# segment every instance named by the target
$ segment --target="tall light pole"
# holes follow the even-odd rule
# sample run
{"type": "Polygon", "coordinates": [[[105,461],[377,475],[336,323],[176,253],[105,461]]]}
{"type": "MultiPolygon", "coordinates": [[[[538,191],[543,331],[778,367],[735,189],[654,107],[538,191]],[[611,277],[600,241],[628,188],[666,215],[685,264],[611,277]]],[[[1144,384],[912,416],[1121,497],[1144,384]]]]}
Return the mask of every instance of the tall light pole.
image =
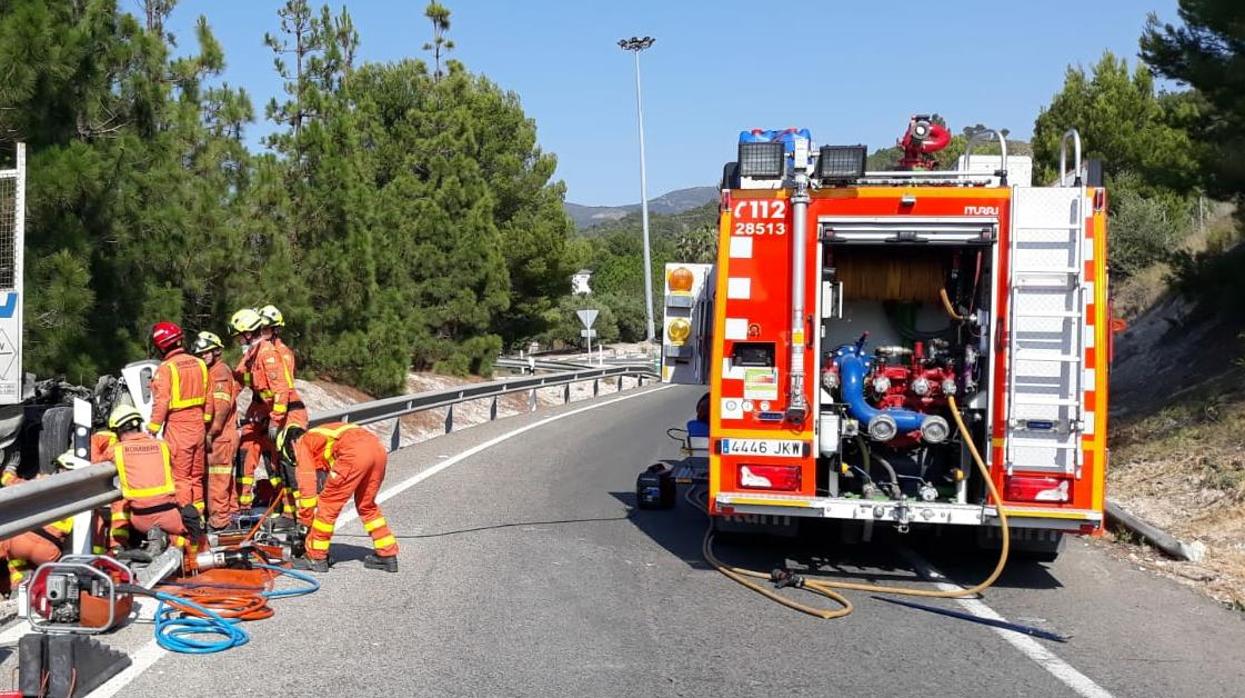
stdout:
{"type": "Polygon", "coordinates": [[[635,59],[636,91],[639,141],[641,193],[641,204],[643,239],[643,251],[646,312],[646,340],[651,343],[655,338],[655,329],[653,313],[652,271],[650,245],[645,156],[644,131],[639,53],[655,44],[655,38],[649,36],[618,40],[618,45],[624,50],[633,52],[635,59]]]}

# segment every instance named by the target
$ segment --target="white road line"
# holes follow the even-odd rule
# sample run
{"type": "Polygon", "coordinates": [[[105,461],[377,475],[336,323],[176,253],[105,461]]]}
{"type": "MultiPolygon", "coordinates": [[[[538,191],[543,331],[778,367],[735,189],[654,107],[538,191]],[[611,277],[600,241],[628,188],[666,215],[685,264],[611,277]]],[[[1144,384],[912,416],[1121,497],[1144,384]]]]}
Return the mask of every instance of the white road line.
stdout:
{"type": "MultiPolygon", "coordinates": [[[[556,421],[598,408],[661,391],[674,386],[664,385],[652,389],[623,396],[554,415],[513,430],[459,453],[436,464],[379,493],[376,499],[378,503],[382,503],[457,463],[517,436],[556,421]]],[[[88,695],[87,698],[110,698],[115,695],[167,653],[153,639],[133,654],[130,666],[88,695]]],[[[358,518],[357,512],[352,507],[343,511],[336,521],[338,525],[350,522],[358,518]]],[[[25,630],[14,637],[24,634],[25,630]]]]}
{"type": "MultiPolygon", "coordinates": [[[[991,628],[1005,641],[1078,694],[1086,698],[1112,698],[1112,694],[1057,656],[1046,647],[1027,635],[1000,628],[991,628]]],[[[904,554],[922,576],[936,581],[936,587],[944,591],[963,590],[962,586],[946,581],[946,577],[924,558],[910,550],[903,550],[904,554]]],[[[980,600],[973,598],[958,598],[953,600],[971,614],[982,618],[1006,622],[1004,617],[980,600]]]]}

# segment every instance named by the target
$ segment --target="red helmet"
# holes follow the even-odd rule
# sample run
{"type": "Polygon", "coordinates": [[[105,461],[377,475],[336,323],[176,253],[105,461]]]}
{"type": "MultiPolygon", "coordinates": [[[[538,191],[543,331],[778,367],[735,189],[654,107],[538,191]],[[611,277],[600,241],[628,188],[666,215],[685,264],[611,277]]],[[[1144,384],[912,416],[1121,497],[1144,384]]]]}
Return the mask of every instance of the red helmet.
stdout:
{"type": "Polygon", "coordinates": [[[175,323],[167,321],[161,321],[152,326],[152,342],[156,348],[162,352],[166,352],[181,344],[183,337],[183,332],[181,327],[175,323]]]}

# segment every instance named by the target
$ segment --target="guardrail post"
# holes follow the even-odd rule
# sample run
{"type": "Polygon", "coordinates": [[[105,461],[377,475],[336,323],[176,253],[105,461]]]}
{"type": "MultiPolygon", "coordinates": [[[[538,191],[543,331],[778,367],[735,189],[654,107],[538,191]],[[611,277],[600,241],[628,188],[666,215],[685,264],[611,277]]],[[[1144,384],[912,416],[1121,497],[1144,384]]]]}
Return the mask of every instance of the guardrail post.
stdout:
{"type": "Polygon", "coordinates": [[[533,412],[537,410],[537,398],[536,389],[534,388],[530,391],[529,398],[529,410],[533,412]]]}
{"type": "Polygon", "coordinates": [[[490,421],[494,421],[497,419],[498,409],[498,396],[494,396],[492,399],[490,409],[490,421]]]}
{"type": "Polygon", "coordinates": [[[617,382],[617,391],[620,392],[623,390],[623,376],[619,374],[617,382]]]}
{"type": "Polygon", "coordinates": [[[454,404],[450,404],[447,409],[445,420],[445,433],[451,433],[453,426],[454,404]]]}
{"type": "Polygon", "coordinates": [[[401,419],[400,417],[395,420],[393,429],[390,438],[390,446],[389,451],[393,452],[399,449],[401,444],[401,419]]]}
{"type": "Polygon", "coordinates": [[[600,379],[594,379],[593,384],[593,394],[594,398],[599,396],[600,379]]]}
{"type": "Polygon", "coordinates": [[[643,384],[644,378],[642,374],[638,374],[640,375],[637,375],[637,388],[642,387],[643,387],[643,384]]]}
{"type": "Polygon", "coordinates": [[[571,398],[571,384],[567,383],[564,387],[564,404],[570,403],[571,398]]]}
{"type": "Polygon", "coordinates": [[[73,527],[71,537],[72,554],[83,555],[89,555],[94,554],[92,542],[92,534],[94,530],[94,510],[87,510],[76,514],[73,518],[73,527]]]}
{"type": "Polygon", "coordinates": [[[92,407],[90,402],[76,397],[73,400],[73,415],[74,429],[72,437],[73,455],[80,465],[89,465],[90,435],[90,429],[92,421],[92,407]]]}

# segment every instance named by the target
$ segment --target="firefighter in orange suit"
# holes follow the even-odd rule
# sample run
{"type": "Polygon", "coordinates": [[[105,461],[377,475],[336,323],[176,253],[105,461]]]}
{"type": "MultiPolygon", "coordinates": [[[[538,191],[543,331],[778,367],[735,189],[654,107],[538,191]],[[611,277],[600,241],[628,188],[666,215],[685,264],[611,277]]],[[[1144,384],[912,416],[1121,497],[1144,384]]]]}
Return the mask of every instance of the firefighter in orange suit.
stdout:
{"type": "Polygon", "coordinates": [[[364,528],[372,538],[374,553],[365,558],[364,567],[397,573],[397,541],[375,499],[385,476],[387,452],[377,437],[357,424],[330,423],[307,430],[291,425],[278,434],[277,443],[282,458],[294,464],[301,496],[298,500],[299,524],[306,529],[306,555],[294,560],[295,568],[323,572],[329,569],[328,554],[335,523],[343,507],[352,497],[364,528]],[[318,472],[326,473],[322,492],[315,496],[318,472]]]}
{"type": "Polygon", "coordinates": [[[168,535],[170,544],[176,547],[193,549],[203,533],[200,514],[193,505],[181,505],[178,496],[171,449],[167,443],[142,430],[142,415],[131,405],[119,405],[110,413],[109,426],[118,436],[118,440],[104,455],[116,465],[124,504],[129,514],[129,523],[135,533],[148,536],[157,535],[161,532],[168,535]]]}
{"type": "Polygon", "coordinates": [[[267,330],[266,336],[272,343],[283,360],[291,378],[296,377],[296,361],[295,356],[291,348],[285,344],[281,337],[281,332],[285,325],[283,315],[279,309],[273,305],[269,304],[259,309],[258,312],[264,321],[264,326],[261,330],[261,335],[265,334],[264,330],[267,330]]]}
{"type": "Polygon", "coordinates": [[[273,448],[267,437],[269,407],[255,386],[253,368],[261,340],[259,332],[264,320],[254,309],[244,308],[235,312],[229,322],[232,333],[242,350],[242,355],[234,371],[234,379],[242,388],[251,390],[251,399],[240,429],[239,451],[243,454],[242,471],[238,479],[238,499],[240,507],[250,509],[254,500],[254,474],[263,454],[267,452],[271,453],[273,448]]]}
{"type": "Polygon", "coordinates": [[[202,514],[204,507],[205,444],[208,425],[213,421],[213,405],[208,399],[210,384],[207,366],[202,360],[185,352],[182,346],[183,330],[174,323],[163,321],[153,326],[152,341],[163,360],[151,382],[154,403],[148,429],[154,436],[162,431],[172,455],[178,506],[192,505],[202,514]]]}
{"type": "MultiPolygon", "coordinates": [[[[260,311],[261,320],[260,340],[252,368],[252,379],[256,392],[268,407],[267,444],[273,444],[279,431],[288,426],[296,426],[306,429],[309,422],[309,415],[296,389],[293,375],[292,352],[286,355],[275,342],[275,321],[283,321],[276,307],[266,306],[269,316],[260,311]]],[[[276,488],[293,488],[292,495],[286,499],[283,514],[292,517],[295,512],[294,501],[299,495],[298,489],[294,483],[290,482],[292,473],[283,473],[274,449],[270,453],[269,466],[270,483],[276,488]]]]}
{"type": "MultiPolygon", "coordinates": [[[[123,499],[111,503],[109,510],[109,524],[107,532],[107,542],[109,551],[116,552],[128,546],[130,533],[129,514],[123,499]]],[[[92,464],[110,461],[108,454],[119,439],[115,432],[105,428],[93,432],[90,439],[90,455],[89,459],[92,464]]],[[[103,545],[103,531],[97,531],[98,544],[103,545]]]]}
{"type": "Polygon", "coordinates": [[[222,360],[223,344],[220,337],[210,332],[199,332],[191,351],[208,365],[214,418],[208,430],[207,489],[208,526],[215,530],[227,528],[238,509],[238,502],[234,489],[234,461],[239,445],[239,433],[236,423],[236,399],[240,391],[229,366],[222,360]]]}
{"type": "MultiPolygon", "coordinates": [[[[27,573],[40,565],[59,560],[62,556],[65,539],[73,532],[73,516],[54,522],[41,528],[25,532],[4,540],[0,540],[0,557],[8,560],[10,589],[15,591],[27,573]]],[[[56,463],[64,470],[74,469],[76,462],[69,451],[56,459],[56,463]]],[[[19,486],[27,481],[17,477],[6,486],[19,486]]]]}

